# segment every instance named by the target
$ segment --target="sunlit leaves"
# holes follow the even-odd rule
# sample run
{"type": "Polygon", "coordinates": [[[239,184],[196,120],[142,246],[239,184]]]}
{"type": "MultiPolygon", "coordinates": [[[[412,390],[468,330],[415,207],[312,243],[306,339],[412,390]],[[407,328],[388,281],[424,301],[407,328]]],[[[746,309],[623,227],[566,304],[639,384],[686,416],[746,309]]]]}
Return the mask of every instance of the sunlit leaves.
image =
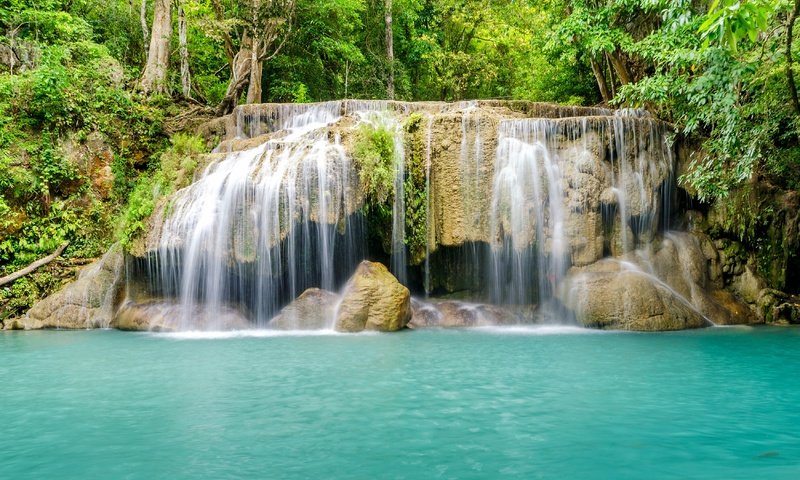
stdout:
{"type": "Polygon", "coordinates": [[[723,45],[735,54],[738,53],[740,40],[747,39],[751,42],[756,42],[759,34],[767,30],[770,16],[775,12],[778,2],[767,0],[714,0],[709,8],[709,12],[704,22],[699,26],[698,30],[704,42],[705,47],[712,43],[723,45]]]}

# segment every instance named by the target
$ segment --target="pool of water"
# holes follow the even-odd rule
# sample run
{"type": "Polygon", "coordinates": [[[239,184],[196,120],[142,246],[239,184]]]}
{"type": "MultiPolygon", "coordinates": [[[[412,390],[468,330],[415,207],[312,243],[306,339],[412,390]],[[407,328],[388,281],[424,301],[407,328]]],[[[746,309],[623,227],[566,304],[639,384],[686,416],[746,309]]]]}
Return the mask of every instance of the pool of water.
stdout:
{"type": "Polygon", "coordinates": [[[110,331],[0,332],[0,478],[274,478],[278,479],[569,478],[692,478],[731,479],[800,478],[800,329],[722,328],[663,334],[606,333],[566,328],[414,331],[367,335],[181,334],[150,334],[110,331]]]}

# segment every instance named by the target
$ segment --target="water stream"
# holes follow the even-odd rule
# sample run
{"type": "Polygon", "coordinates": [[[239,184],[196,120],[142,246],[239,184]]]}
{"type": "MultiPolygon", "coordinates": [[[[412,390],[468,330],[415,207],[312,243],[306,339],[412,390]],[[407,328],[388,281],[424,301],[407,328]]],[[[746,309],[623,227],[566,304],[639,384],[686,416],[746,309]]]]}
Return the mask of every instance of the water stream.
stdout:
{"type": "Polygon", "coordinates": [[[530,108],[529,115],[540,113],[549,117],[524,118],[497,103],[465,102],[450,104],[347,100],[303,105],[266,105],[241,107],[235,114],[235,137],[222,142],[230,152],[208,165],[195,183],[175,194],[157,217],[149,237],[148,266],[154,293],[177,298],[183,311],[174,329],[225,328],[213,320],[232,308],[262,327],[287,303],[311,286],[336,291],[360,260],[388,254],[388,265],[399,281],[422,295],[449,293],[446,283],[468,285],[467,300],[487,299],[499,305],[524,306],[548,304],[572,267],[581,267],[610,256],[622,256],[649,245],[668,225],[674,156],[667,142],[666,126],[636,111],[581,110],[585,116],[571,118],[569,109],[530,108]],[[359,171],[348,150],[349,133],[361,122],[389,131],[393,139],[393,189],[389,251],[380,253],[369,242],[361,206],[359,171]],[[419,265],[409,265],[406,198],[410,141],[420,141],[424,179],[424,258],[419,265]],[[420,138],[407,136],[405,121],[413,111],[423,114],[420,138]],[[212,321],[196,322],[201,312],[212,321]],[[237,141],[247,148],[236,150],[237,141]]]}

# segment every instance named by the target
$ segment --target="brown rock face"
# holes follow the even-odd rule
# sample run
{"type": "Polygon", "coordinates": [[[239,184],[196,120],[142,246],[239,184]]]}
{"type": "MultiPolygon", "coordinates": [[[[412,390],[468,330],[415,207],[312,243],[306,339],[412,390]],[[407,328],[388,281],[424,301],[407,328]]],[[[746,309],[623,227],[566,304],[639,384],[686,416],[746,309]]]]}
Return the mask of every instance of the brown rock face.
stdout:
{"type": "Polygon", "coordinates": [[[123,259],[121,248],[115,246],[101,259],[85,268],[81,273],[78,280],[68,285],[61,290],[35,304],[25,316],[17,322],[17,327],[28,329],[62,328],[67,329],[103,328],[110,325],[117,300],[122,287],[121,273],[123,265],[123,259]]]}
{"type": "MultiPolygon", "coordinates": [[[[184,312],[184,306],[173,302],[155,301],[143,303],[135,303],[130,301],[123,304],[116,313],[111,326],[120,330],[139,331],[173,331],[181,329],[180,320],[184,312]]],[[[201,305],[196,305],[191,314],[194,327],[200,330],[237,330],[246,329],[252,326],[244,316],[237,310],[230,308],[224,308],[218,312],[211,312],[201,305]]]]}
{"type": "Polygon", "coordinates": [[[269,328],[284,330],[319,330],[329,328],[333,323],[336,313],[336,307],[340,298],[334,293],[317,288],[311,288],[306,290],[291,303],[282,309],[280,313],[269,322],[269,328]]]}
{"type": "Polygon", "coordinates": [[[442,328],[454,328],[484,326],[513,325],[521,322],[520,317],[511,310],[495,305],[472,303],[458,301],[446,300],[445,301],[425,302],[413,301],[413,316],[408,325],[413,328],[437,327],[442,328]]]}
{"type": "Polygon", "coordinates": [[[610,267],[604,272],[599,264],[595,270],[571,275],[561,293],[561,301],[575,312],[578,322],[588,327],[607,329],[617,329],[641,331],[659,331],[706,327],[713,325],[705,317],[667,285],[650,275],[635,271],[614,271],[612,262],[599,262],[610,267]]]}
{"type": "Polygon", "coordinates": [[[357,332],[365,330],[384,331],[396,331],[405,327],[411,318],[412,314],[409,290],[398,282],[385,266],[379,263],[363,261],[345,286],[342,300],[337,312],[335,326],[336,330],[344,332],[357,332]]]}

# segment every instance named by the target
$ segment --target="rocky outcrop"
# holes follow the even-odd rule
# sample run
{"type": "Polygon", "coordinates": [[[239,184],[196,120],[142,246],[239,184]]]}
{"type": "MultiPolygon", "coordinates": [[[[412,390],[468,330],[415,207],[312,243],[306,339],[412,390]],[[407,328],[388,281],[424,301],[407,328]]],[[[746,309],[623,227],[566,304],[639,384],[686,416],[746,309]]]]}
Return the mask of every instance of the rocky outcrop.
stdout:
{"type": "Polygon", "coordinates": [[[383,264],[366,261],[362,261],[344,288],[342,299],[336,314],[335,329],[342,332],[359,332],[365,330],[382,331],[386,332],[399,330],[406,327],[412,315],[410,296],[409,290],[398,281],[383,264]]]}
{"type": "Polygon", "coordinates": [[[709,278],[709,287],[715,289],[712,294],[719,304],[724,305],[727,312],[738,320],[733,323],[791,324],[800,322],[800,300],[772,286],[796,288],[792,283],[794,273],[793,262],[797,262],[796,252],[798,217],[793,207],[798,197],[790,192],[780,196],[778,202],[767,193],[759,195],[752,192],[746,198],[756,204],[768,202],[763,216],[777,215],[781,217],[778,223],[769,227],[760,241],[761,247],[754,250],[741,241],[733,239],[742,232],[732,232],[735,217],[740,222],[747,222],[745,218],[735,216],[736,204],[742,202],[740,191],[729,201],[730,205],[716,203],[708,215],[694,210],[685,212],[683,216],[685,225],[693,237],[699,239],[709,278]]]}
{"type": "Polygon", "coordinates": [[[319,330],[331,328],[335,320],[336,310],[340,297],[334,293],[316,288],[310,288],[305,291],[297,298],[281,310],[268,324],[269,328],[281,330],[319,330]]]}
{"type": "Polygon", "coordinates": [[[796,324],[800,324],[800,299],[790,296],[783,292],[772,289],[764,289],[759,292],[759,296],[755,304],[756,313],[760,319],[766,323],[782,325],[796,324]]]}
{"type": "Polygon", "coordinates": [[[610,260],[597,263],[585,269],[575,269],[568,278],[562,288],[560,300],[574,313],[579,323],[588,327],[606,329],[619,329],[641,331],[656,331],[675,330],[706,327],[713,325],[700,312],[668,286],[653,276],[640,271],[626,269],[616,261],[610,260]]]}
{"type": "Polygon", "coordinates": [[[412,318],[408,325],[411,328],[426,328],[430,327],[445,328],[457,328],[470,327],[515,325],[523,322],[523,316],[511,309],[496,305],[474,303],[450,300],[442,300],[426,302],[412,300],[413,314],[412,318]]]}
{"type": "Polygon", "coordinates": [[[123,285],[122,271],[123,267],[123,257],[122,250],[117,244],[101,259],[85,268],[80,274],[78,280],[66,286],[61,290],[35,304],[26,316],[13,323],[9,322],[14,328],[34,329],[57,328],[70,329],[105,328],[110,326],[116,305],[120,298],[123,285]]]}
{"type": "Polygon", "coordinates": [[[253,327],[245,316],[236,309],[224,307],[216,312],[202,305],[196,305],[192,307],[190,312],[186,312],[186,306],[177,303],[164,301],[154,301],[142,303],[138,303],[127,301],[120,306],[110,326],[119,330],[138,331],[174,331],[191,329],[196,330],[239,330],[253,327]],[[181,320],[187,317],[191,317],[191,325],[184,325],[181,320]]]}

